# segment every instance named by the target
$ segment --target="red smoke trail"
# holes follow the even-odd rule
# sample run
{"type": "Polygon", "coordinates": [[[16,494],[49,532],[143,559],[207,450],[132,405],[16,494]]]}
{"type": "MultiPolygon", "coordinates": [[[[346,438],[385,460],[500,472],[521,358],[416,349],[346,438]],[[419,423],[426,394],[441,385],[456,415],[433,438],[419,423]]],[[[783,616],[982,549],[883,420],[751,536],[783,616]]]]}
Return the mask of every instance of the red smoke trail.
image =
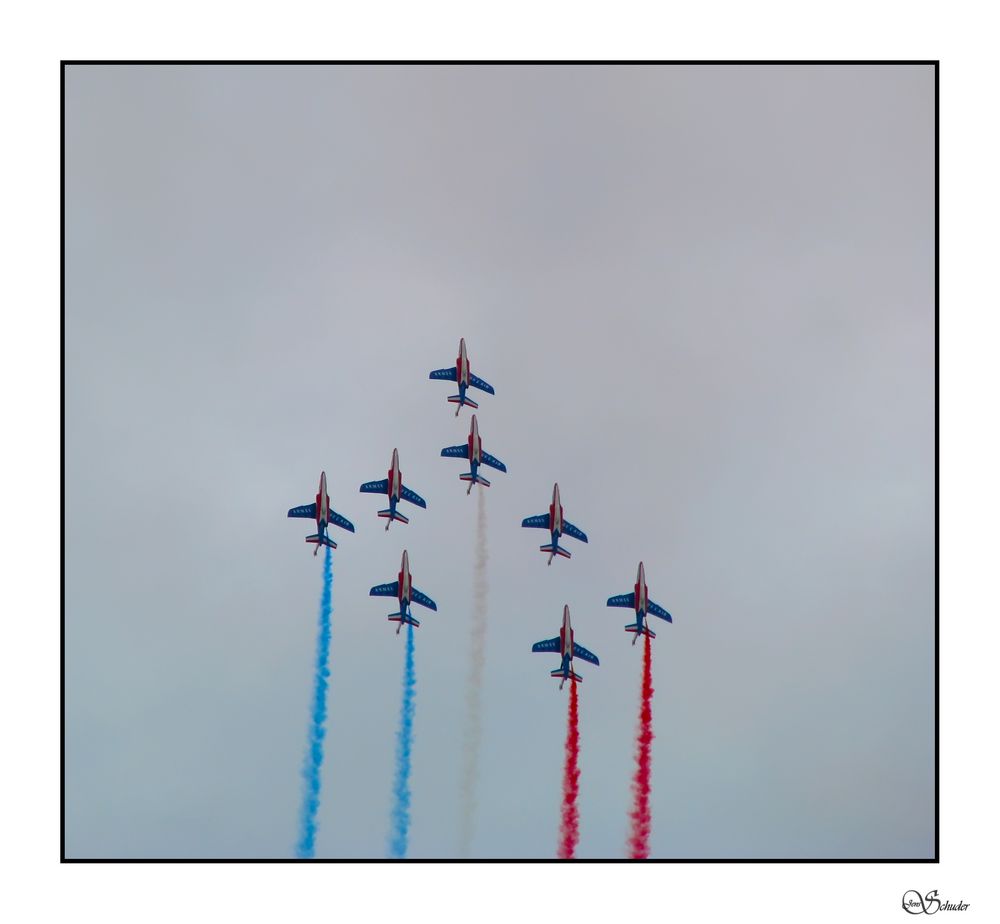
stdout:
{"type": "Polygon", "coordinates": [[[572,859],[579,836],[577,800],[579,785],[578,755],[579,751],[578,716],[578,698],[576,682],[570,680],[570,694],[569,698],[563,791],[562,814],[558,855],[559,859],[572,859]]]}
{"type": "Polygon", "coordinates": [[[637,766],[632,786],[634,799],[630,817],[632,822],[628,845],[631,859],[644,859],[648,857],[651,816],[649,803],[651,768],[651,745],[653,740],[651,707],[653,692],[651,669],[651,650],[650,637],[647,633],[644,638],[643,670],[639,724],[637,729],[636,758],[637,766]]]}

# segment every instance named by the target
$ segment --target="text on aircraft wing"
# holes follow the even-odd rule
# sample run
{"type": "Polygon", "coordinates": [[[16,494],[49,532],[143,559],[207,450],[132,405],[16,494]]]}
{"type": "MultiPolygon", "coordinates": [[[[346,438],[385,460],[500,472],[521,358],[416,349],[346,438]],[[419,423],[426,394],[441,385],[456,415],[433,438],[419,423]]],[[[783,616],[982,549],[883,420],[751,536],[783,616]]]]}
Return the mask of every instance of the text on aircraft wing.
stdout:
{"type": "Polygon", "coordinates": [[[412,490],[405,486],[402,486],[401,493],[402,498],[414,504],[423,508],[426,508],[426,501],[412,490]]]}
{"type": "Polygon", "coordinates": [[[530,528],[548,528],[550,518],[548,513],[525,518],[520,526],[530,528]]]}
{"type": "Polygon", "coordinates": [[[487,465],[502,472],[508,472],[505,464],[495,457],[484,451],[482,451],[481,456],[483,464],[487,465]]]}
{"type": "Polygon", "coordinates": [[[293,508],[289,510],[287,516],[291,518],[302,518],[315,519],[316,515],[316,503],[305,505],[293,508]]]}
{"type": "Polygon", "coordinates": [[[429,379],[456,381],[456,366],[450,366],[452,367],[432,371],[429,375],[429,379]]]}
{"type": "Polygon", "coordinates": [[[388,490],[388,479],[383,479],[380,481],[372,481],[361,485],[359,491],[362,493],[386,494],[388,490]]]}
{"type": "Polygon", "coordinates": [[[329,511],[329,522],[351,532],[355,532],[355,527],[349,520],[330,508],[329,511]]]}
{"type": "Polygon", "coordinates": [[[441,456],[461,458],[469,459],[469,448],[467,443],[457,446],[447,447],[441,450],[441,456]]]}
{"type": "Polygon", "coordinates": [[[587,535],[577,527],[568,521],[564,519],[562,525],[564,534],[565,534],[585,543],[588,543],[587,535]]]}
{"type": "Polygon", "coordinates": [[[632,593],[624,594],[610,597],[607,602],[607,606],[614,607],[635,608],[635,595],[633,591],[632,593]]]}
{"type": "Polygon", "coordinates": [[[398,580],[394,582],[378,585],[370,589],[370,596],[375,596],[398,597],[398,580]]]}
{"type": "MultiPolygon", "coordinates": [[[[495,394],[495,390],[490,384],[470,373],[469,380],[470,385],[491,394],[495,394]]],[[[454,373],[455,369],[451,369],[452,373],[454,373]]]]}
{"type": "Polygon", "coordinates": [[[437,611],[437,606],[434,601],[421,591],[411,586],[411,601],[419,604],[434,611],[437,611]]]}
{"type": "Polygon", "coordinates": [[[532,652],[559,652],[561,649],[561,640],[559,636],[553,638],[537,642],[532,647],[532,652]]]}
{"type": "Polygon", "coordinates": [[[595,665],[599,666],[599,659],[594,654],[574,641],[573,646],[573,651],[574,657],[587,661],[595,665]]]}
{"type": "Polygon", "coordinates": [[[648,612],[672,623],[672,616],[664,608],[650,600],[651,601],[647,601],[648,612]]]}

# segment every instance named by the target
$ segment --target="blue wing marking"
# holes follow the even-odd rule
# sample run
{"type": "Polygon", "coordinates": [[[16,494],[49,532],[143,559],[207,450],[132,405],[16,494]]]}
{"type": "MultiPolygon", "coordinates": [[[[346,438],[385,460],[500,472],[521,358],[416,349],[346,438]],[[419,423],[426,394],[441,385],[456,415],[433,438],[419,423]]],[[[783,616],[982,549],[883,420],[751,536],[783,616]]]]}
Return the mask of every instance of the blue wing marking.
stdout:
{"type": "Polygon", "coordinates": [[[563,533],[587,544],[588,540],[586,534],[573,524],[563,519],[563,533]]]}
{"type": "Polygon", "coordinates": [[[419,604],[434,611],[437,611],[437,606],[434,601],[421,591],[411,586],[411,596],[412,602],[419,604]]]}
{"type": "Polygon", "coordinates": [[[498,459],[483,451],[481,454],[483,463],[493,468],[506,473],[507,471],[505,464],[498,459]]]}
{"type": "Polygon", "coordinates": [[[532,652],[559,652],[561,647],[561,641],[559,637],[536,642],[532,647],[532,652]]]}
{"type": "Polygon", "coordinates": [[[624,594],[610,597],[607,602],[607,606],[612,607],[621,607],[634,609],[635,605],[635,595],[633,591],[632,593],[624,594]]]}
{"type": "Polygon", "coordinates": [[[379,585],[371,588],[370,592],[370,596],[398,597],[398,581],[393,582],[379,585]]]}
{"type": "Polygon", "coordinates": [[[287,516],[290,518],[304,518],[315,519],[316,515],[316,505],[314,502],[313,504],[305,505],[293,508],[289,510],[287,516]]]}
{"type": "Polygon", "coordinates": [[[468,447],[468,443],[457,446],[448,447],[441,450],[441,456],[446,457],[464,458],[469,459],[468,447]]]}
{"type": "Polygon", "coordinates": [[[457,381],[456,374],[456,366],[451,366],[453,367],[432,371],[429,375],[429,379],[457,381]]]}
{"type": "Polygon", "coordinates": [[[525,518],[520,526],[528,528],[549,528],[549,515],[548,513],[525,518]]]}
{"type": "MultiPolygon", "coordinates": [[[[470,373],[469,381],[470,385],[491,394],[495,394],[495,390],[490,384],[470,373]]],[[[455,369],[451,369],[452,373],[454,373],[455,369]]]]}
{"type": "Polygon", "coordinates": [[[669,612],[668,612],[659,605],[650,600],[647,601],[648,607],[648,612],[672,623],[672,618],[669,612]]]}
{"type": "Polygon", "coordinates": [[[595,665],[599,666],[599,659],[594,654],[577,643],[573,642],[573,649],[574,657],[587,661],[595,665]]]}
{"type": "Polygon", "coordinates": [[[387,494],[388,488],[388,479],[382,479],[384,480],[368,482],[361,485],[359,491],[362,493],[387,494]]]}
{"type": "Polygon", "coordinates": [[[414,504],[425,509],[427,505],[425,500],[413,491],[408,488],[404,485],[401,490],[401,494],[402,498],[414,504]]]}
{"type": "Polygon", "coordinates": [[[329,511],[329,522],[351,532],[355,532],[355,527],[349,520],[331,509],[329,511]]]}

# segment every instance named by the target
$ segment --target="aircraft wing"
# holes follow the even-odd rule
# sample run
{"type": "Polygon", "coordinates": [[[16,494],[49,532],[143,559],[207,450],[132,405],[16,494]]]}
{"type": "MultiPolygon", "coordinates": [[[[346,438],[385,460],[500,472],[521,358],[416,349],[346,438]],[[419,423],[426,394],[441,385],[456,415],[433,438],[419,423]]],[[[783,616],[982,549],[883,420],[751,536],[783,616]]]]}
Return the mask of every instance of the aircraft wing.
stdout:
{"type": "Polygon", "coordinates": [[[441,456],[446,457],[462,458],[469,459],[469,451],[468,442],[457,446],[447,447],[441,450],[441,456]]]}
{"type": "Polygon", "coordinates": [[[574,641],[573,646],[573,651],[574,657],[584,660],[599,666],[599,659],[594,654],[574,641]]]}
{"type": "Polygon", "coordinates": [[[448,368],[435,370],[429,374],[429,379],[457,381],[456,374],[456,368],[454,365],[448,368]]]}
{"type": "Polygon", "coordinates": [[[353,533],[355,529],[354,525],[347,519],[333,510],[329,508],[329,522],[353,533]]]}
{"type": "Polygon", "coordinates": [[[425,500],[413,491],[408,488],[404,485],[401,490],[401,494],[402,498],[425,509],[427,505],[425,500]]]}
{"type": "Polygon", "coordinates": [[[558,636],[553,638],[537,642],[532,647],[532,652],[559,652],[561,649],[561,640],[558,636]]]}
{"type": "Polygon", "coordinates": [[[388,479],[383,479],[380,481],[374,481],[365,483],[361,485],[359,491],[362,493],[387,494],[388,490],[388,479]]]}
{"type": "Polygon", "coordinates": [[[548,513],[538,515],[526,518],[522,522],[522,527],[533,528],[548,528],[550,518],[548,513]]]}
{"type": "Polygon", "coordinates": [[[316,519],[316,503],[306,505],[296,507],[289,510],[287,516],[290,518],[301,518],[316,519]]]}
{"type": "Polygon", "coordinates": [[[434,611],[437,611],[437,606],[435,602],[425,594],[411,585],[411,596],[412,602],[419,604],[434,611]]]}
{"type": "Polygon", "coordinates": [[[587,535],[577,527],[564,519],[562,524],[564,533],[576,539],[585,543],[588,543],[587,535]]]}
{"type": "Polygon", "coordinates": [[[394,582],[378,585],[370,589],[370,596],[398,597],[398,580],[394,582]]]}
{"type": "MultiPolygon", "coordinates": [[[[495,390],[490,384],[470,373],[469,381],[470,385],[491,394],[495,394],[495,390]]],[[[454,374],[454,369],[451,370],[454,374]]]]}
{"type": "Polygon", "coordinates": [[[633,592],[625,594],[610,597],[607,602],[607,606],[612,607],[621,607],[634,609],[635,605],[635,595],[633,592]]]}
{"type": "Polygon", "coordinates": [[[648,612],[672,623],[672,617],[663,607],[650,600],[647,602],[648,608],[648,612]]]}
{"type": "Polygon", "coordinates": [[[483,464],[487,465],[502,472],[508,472],[505,464],[485,451],[481,453],[483,464]]]}

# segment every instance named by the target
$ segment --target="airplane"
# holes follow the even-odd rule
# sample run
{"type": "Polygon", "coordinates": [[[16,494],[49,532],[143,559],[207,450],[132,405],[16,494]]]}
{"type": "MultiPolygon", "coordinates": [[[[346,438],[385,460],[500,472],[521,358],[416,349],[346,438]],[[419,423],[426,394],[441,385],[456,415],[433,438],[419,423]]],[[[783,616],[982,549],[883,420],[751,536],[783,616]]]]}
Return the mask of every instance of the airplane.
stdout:
{"type": "Polygon", "coordinates": [[[607,602],[607,606],[614,607],[634,608],[636,613],[636,623],[625,626],[625,631],[634,633],[632,645],[642,633],[648,635],[651,639],[657,636],[648,626],[647,618],[649,614],[655,615],[667,621],[672,623],[672,618],[669,612],[648,598],[648,590],[645,579],[643,562],[639,562],[636,584],[634,586],[634,592],[611,597],[607,602]]]}
{"type": "Polygon", "coordinates": [[[469,371],[469,358],[465,352],[465,337],[458,342],[458,357],[455,361],[455,365],[444,369],[435,369],[428,378],[437,379],[445,379],[450,382],[458,382],[458,394],[452,396],[448,399],[449,403],[459,405],[455,409],[455,416],[458,417],[458,413],[465,404],[478,410],[479,404],[464,395],[470,385],[492,395],[496,394],[491,385],[469,371]]]}
{"type": "Polygon", "coordinates": [[[397,511],[397,505],[401,498],[423,508],[427,506],[425,500],[408,488],[403,485],[401,472],[399,468],[398,451],[394,448],[390,468],[387,479],[362,484],[359,489],[361,493],[387,494],[389,499],[389,508],[378,512],[378,517],[387,519],[386,532],[394,519],[406,524],[410,522],[408,518],[397,511]]]}
{"type": "Polygon", "coordinates": [[[556,482],[553,492],[552,501],[548,513],[526,518],[522,521],[522,527],[533,528],[547,528],[551,534],[551,544],[540,546],[540,551],[549,553],[548,565],[550,565],[555,555],[571,558],[571,552],[559,546],[558,541],[561,534],[567,535],[586,543],[588,542],[587,535],[568,521],[563,518],[563,510],[560,500],[559,487],[556,482]]]}
{"type": "Polygon", "coordinates": [[[405,549],[402,554],[401,568],[396,581],[375,586],[370,589],[370,596],[398,597],[399,603],[399,613],[388,614],[388,620],[398,622],[397,635],[404,624],[410,623],[417,629],[421,624],[409,611],[412,603],[417,603],[432,610],[437,612],[437,605],[432,599],[413,586],[409,567],[408,554],[405,549]]]}
{"type": "Polygon", "coordinates": [[[459,388],[459,394],[448,398],[448,402],[457,404],[455,415],[457,417],[463,405],[467,405],[474,409],[478,409],[479,405],[466,396],[466,390],[470,385],[493,395],[495,391],[493,386],[476,376],[471,374],[464,337],[460,341],[459,353],[455,366],[433,371],[429,374],[429,379],[456,381],[459,388]]]}
{"type": "Polygon", "coordinates": [[[327,492],[325,470],[321,475],[318,494],[314,503],[293,508],[289,510],[287,516],[291,518],[316,518],[318,533],[306,537],[305,542],[316,545],[314,556],[318,553],[319,546],[323,545],[333,549],[337,549],[337,544],[327,534],[328,525],[334,524],[351,532],[355,532],[355,527],[350,521],[333,510],[329,505],[329,498],[327,492]]]}
{"type": "Polygon", "coordinates": [[[564,605],[563,623],[559,636],[535,643],[532,647],[532,652],[557,652],[561,654],[562,660],[560,668],[551,672],[551,677],[561,677],[560,691],[566,680],[570,679],[575,682],[582,682],[583,678],[572,670],[572,660],[574,656],[599,666],[599,658],[573,640],[574,633],[571,627],[569,605],[564,605]]]}
{"type": "Polygon", "coordinates": [[[481,439],[479,435],[477,419],[473,413],[469,438],[466,443],[459,445],[442,449],[441,456],[446,457],[464,458],[470,461],[471,473],[460,474],[460,479],[469,482],[467,495],[471,493],[471,487],[477,483],[486,487],[490,487],[490,482],[477,473],[481,463],[506,473],[507,469],[504,463],[482,450],[481,439]]]}

